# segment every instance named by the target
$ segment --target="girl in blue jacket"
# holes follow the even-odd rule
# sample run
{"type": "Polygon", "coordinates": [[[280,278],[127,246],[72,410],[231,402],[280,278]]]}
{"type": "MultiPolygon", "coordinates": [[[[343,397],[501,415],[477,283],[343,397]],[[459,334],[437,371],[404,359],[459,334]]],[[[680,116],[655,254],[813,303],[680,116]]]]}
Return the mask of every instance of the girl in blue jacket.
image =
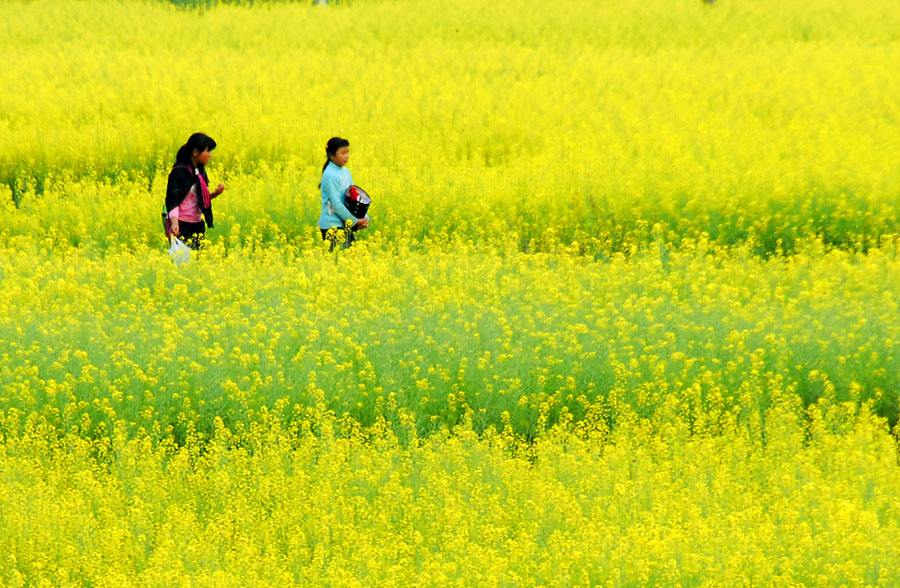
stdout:
{"type": "Polygon", "coordinates": [[[354,241],[354,233],[358,230],[365,229],[369,223],[368,214],[364,218],[356,219],[343,204],[344,193],[353,183],[351,173],[345,167],[349,159],[349,141],[339,137],[334,137],[328,140],[326,147],[326,154],[328,158],[323,167],[320,185],[322,201],[322,208],[318,223],[323,239],[330,244],[329,250],[333,251],[335,247],[348,248],[354,241]]]}

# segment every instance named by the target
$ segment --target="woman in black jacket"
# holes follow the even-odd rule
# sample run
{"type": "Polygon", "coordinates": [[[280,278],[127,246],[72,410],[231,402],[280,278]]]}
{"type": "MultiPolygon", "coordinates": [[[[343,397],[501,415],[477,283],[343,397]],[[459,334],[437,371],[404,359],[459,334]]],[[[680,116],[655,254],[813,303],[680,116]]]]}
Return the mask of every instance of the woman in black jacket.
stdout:
{"type": "Polygon", "coordinates": [[[167,188],[163,218],[167,236],[175,235],[193,249],[199,249],[205,234],[206,227],[213,228],[213,219],[211,200],[221,194],[226,187],[222,183],[211,193],[208,188],[208,178],[205,169],[211,158],[211,151],[215,149],[216,143],[213,139],[202,133],[194,133],[176,154],[176,161],[168,177],[167,188]]]}

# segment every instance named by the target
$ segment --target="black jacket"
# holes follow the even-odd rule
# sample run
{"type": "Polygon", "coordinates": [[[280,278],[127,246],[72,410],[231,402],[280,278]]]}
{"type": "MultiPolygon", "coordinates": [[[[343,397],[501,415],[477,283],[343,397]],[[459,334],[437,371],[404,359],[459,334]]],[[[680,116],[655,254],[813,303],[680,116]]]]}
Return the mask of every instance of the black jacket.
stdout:
{"type": "Polygon", "coordinates": [[[195,169],[191,162],[186,163],[178,162],[173,167],[168,177],[165,205],[167,213],[178,207],[189,193],[192,187],[196,185],[196,191],[199,208],[209,228],[213,227],[213,216],[211,202],[209,208],[205,208],[198,180],[196,176],[197,170],[203,177],[208,187],[209,181],[204,166],[200,165],[195,169]]]}

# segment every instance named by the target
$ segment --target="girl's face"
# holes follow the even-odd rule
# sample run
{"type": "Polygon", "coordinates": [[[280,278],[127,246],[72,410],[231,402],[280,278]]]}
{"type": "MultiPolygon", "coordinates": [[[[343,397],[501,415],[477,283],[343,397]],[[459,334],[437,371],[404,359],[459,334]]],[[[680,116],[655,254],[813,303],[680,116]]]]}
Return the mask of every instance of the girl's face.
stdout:
{"type": "Polygon", "coordinates": [[[211,152],[207,149],[201,153],[196,148],[194,151],[194,158],[198,164],[201,164],[205,166],[209,164],[211,157],[211,152]]]}
{"type": "Polygon", "coordinates": [[[349,159],[349,147],[345,147],[339,147],[335,154],[329,155],[329,159],[338,166],[343,167],[346,165],[349,159]]]}

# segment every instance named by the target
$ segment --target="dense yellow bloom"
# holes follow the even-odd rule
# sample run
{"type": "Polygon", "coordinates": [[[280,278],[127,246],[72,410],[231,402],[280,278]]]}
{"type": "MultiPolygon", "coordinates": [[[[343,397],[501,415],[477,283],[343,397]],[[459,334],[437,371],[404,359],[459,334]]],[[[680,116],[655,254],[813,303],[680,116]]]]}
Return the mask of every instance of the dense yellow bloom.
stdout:
{"type": "Polygon", "coordinates": [[[598,428],[578,433],[559,427],[531,446],[494,430],[478,437],[466,425],[438,436],[401,442],[383,422],[366,429],[336,431],[351,424],[313,412],[289,432],[278,418],[263,410],[257,425],[239,439],[218,419],[213,437],[203,442],[189,436],[184,446],[158,445],[144,434],[128,439],[120,422],[111,440],[96,443],[74,435],[57,437],[55,427],[31,418],[17,434],[6,433],[0,454],[1,574],[6,584],[123,585],[274,586],[297,585],[338,586],[699,585],[897,585],[900,474],[894,438],[865,410],[821,403],[806,413],[789,401],[779,401],[764,415],[762,438],[733,423],[715,435],[690,435],[686,420],[644,422],[626,418],[611,436],[598,428]]]}
{"type": "Polygon", "coordinates": [[[805,2],[720,0],[716,2],[647,0],[638,9],[628,0],[499,1],[451,0],[443,2],[357,1],[349,8],[276,3],[268,7],[224,6],[208,11],[177,11],[166,3],[99,0],[8,1],[0,5],[0,83],[11,90],[0,94],[0,206],[16,198],[23,207],[19,215],[0,215],[0,235],[34,235],[45,247],[73,244],[112,248],[141,243],[160,247],[159,212],[167,173],[175,152],[193,130],[209,132],[219,143],[209,172],[230,187],[216,203],[220,221],[215,240],[316,247],[317,187],[326,139],[337,134],[351,139],[353,177],[373,195],[371,237],[393,246],[404,239],[441,247],[454,239],[495,240],[522,251],[554,251],[562,247],[601,254],[654,242],[706,238],[715,243],[753,242],[758,251],[775,252],[811,235],[844,247],[867,247],[898,231],[900,120],[895,31],[900,27],[900,8],[891,0],[820,0],[812,10],[805,2]],[[187,83],[194,63],[202,70],[196,84],[187,83]],[[191,38],[208,40],[193,54],[191,38]]]}
{"type": "Polygon", "coordinates": [[[654,254],[601,262],[563,255],[427,254],[388,255],[361,247],[336,258],[313,249],[297,257],[224,255],[214,247],[199,260],[177,270],[161,252],[52,256],[25,250],[2,257],[0,295],[0,405],[0,476],[6,577],[117,584],[297,585],[586,585],[783,583],[893,585],[897,558],[897,442],[874,412],[897,418],[897,252],[876,249],[864,255],[812,249],[787,260],[763,261],[744,251],[710,254],[672,251],[665,266],[654,254]],[[196,317],[169,330],[185,296],[197,302],[196,317]],[[370,270],[351,283],[344,276],[363,264],[370,270]]]}
{"type": "Polygon", "coordinates": [[[10,0],[0,4],[0,449],[0,584],[11,586],[897,586],[900,582],[900,471],[897,442],[900,378],[900,112],[896,71],[900,9],[892,0],[748,1],[512,0],[362,0],[325,6],[291,3],[184,10],[149,0],[10,0]],[[206,251],[178,268],[166,257],[159,217],[168,168],[177,147],[196,129],[217,138],[210,179],[226,182],[206,251]],[[315,226],[323,142],[335,134],[351,139],[353,177],[373,195],[372,224],[352,250],[327,255],[315,226]]]}

